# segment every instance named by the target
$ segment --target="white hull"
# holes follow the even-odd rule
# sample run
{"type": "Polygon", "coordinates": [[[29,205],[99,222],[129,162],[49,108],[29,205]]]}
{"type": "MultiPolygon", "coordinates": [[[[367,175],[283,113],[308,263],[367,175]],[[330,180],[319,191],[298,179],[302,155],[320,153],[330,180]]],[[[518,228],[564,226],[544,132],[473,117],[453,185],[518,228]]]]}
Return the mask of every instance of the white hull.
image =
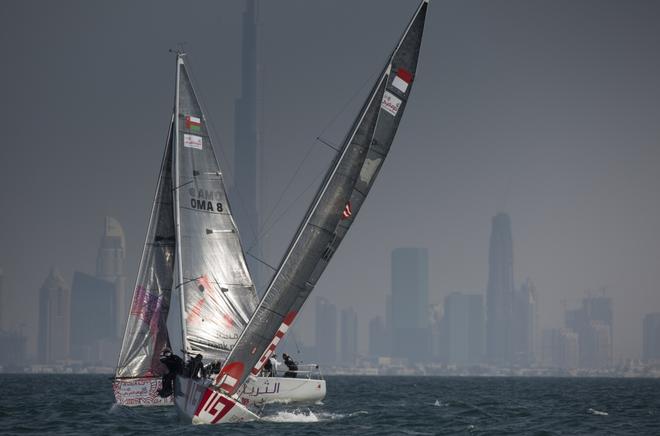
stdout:
{"type": "Polygon", "coordinates": [[[173,403],[173,396],[165,398],[158,396],[157,391],[162,387],[162,380],[160,377],[152,378],[143,378],[121,379],[113,381],[113,388],[115,399],[117,404],[128,407],[145,406],[171,406],[173,403]]]}
{"type": "Polygon", "coordinates": [[[240,394],[240,398],[242,403],[249,406],[259,406],[271,403],[295,403],[312,404],[324,399],[326,395],[326,380],[303,378],[269,377],[250,377],[246,382],[240,394]]]}
{"type": "Polygon", "coordinates": [[[193,424],[211,424],[232,423],[259,420],[258,416],[249,410],[236,399],[210,388],[210,380],[194,380],[177,376],[175,390],[175,405],[180,417],[193,424]]]}

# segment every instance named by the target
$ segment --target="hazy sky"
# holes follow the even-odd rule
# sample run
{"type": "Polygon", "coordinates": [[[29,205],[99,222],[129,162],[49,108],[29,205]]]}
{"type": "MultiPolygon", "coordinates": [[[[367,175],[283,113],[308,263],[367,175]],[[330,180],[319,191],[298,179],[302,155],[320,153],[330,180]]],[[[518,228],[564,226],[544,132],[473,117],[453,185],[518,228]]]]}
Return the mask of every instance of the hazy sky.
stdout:
{"type": "MultiPolygon", "coordinates": [[[[306,342],[312,342],[314,296],[325,296],[342,308],[352,306],[358,310],[363,350],[369,318],[384,313],[385,295],[390,292],[389,253],[397,246],[426,246],[430,253],[430,293],[433,304],[452,291],[483,292],[487,281],[490,218],[499,211],[509,212],[513,222],[515,282],[531,277],[540,295],[541,326],[561,325],[561,299],[575,306],[586,291],[604,287],[614,301],[615,357],[640,355],[642,315],[660,309],[660,3],[653,1],[501,1],[433,0],[430,5],[418,72],[408,108],[382,173],[353,228],[318,285],[296,329],[306,342]]],[[[87,1],[5,1],[0,2],[1,92],[0,205],[0,261],[9,297],[3,310],[6,328],[23,323],[28,334],[36,335],[37,293],[51,266],[58,266],[69,284],[74,270],[93,272],[104,216],[115,216],[126,232],[128,282],[134,281],[173,102],[174,58],[167,50],[184,40],[196,86],[219,138],[216,148],[227,174],[233,173],[233,105],[240,91],[240,21],[245,2],[87,1]]],[[[418,1],[370,0],[262,2],[263,136],[266,149],[264,207],[268,215],[296,166],[318,135],[336,143],[341,140],[372,76],[378,72],[418,1]]],[[[308,203],[311,190],[294,206],[287,207],[331,161],[332,150],[316,145],[302,173],[274,214],[288,211],[266,240],[266,261],[276,264],[308,203]]]]}

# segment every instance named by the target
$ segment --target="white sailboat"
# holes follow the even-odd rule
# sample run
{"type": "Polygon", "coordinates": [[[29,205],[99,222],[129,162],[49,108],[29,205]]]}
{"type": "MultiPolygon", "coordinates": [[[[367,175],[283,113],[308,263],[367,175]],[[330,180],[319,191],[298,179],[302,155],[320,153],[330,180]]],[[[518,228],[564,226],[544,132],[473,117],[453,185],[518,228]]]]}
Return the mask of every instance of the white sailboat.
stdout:
{"type": "MultiPolygon", "coordinates": [[[[244,406],[245,384],[258,375],[293,322],[353,222],[373,184],[392,143],[410,94],[415,75],[428,3],[423,0],[397,44],[347,135],[339,152],[331,166],[264,295],[231,348],[220,373],[210,380],[196,380],[184,377],[176,377],[175,402],[180,415],[196,424],[216,424],[257,419],[256,415],[244,406]]],[[[175,179],[175,186],[181,186],[188,180],[180,177],[180,170],[188,165],[177,155],[179,169],[175,179]]],[[[177,235],[186,235],[185,217],[177,217],[177,235]]],[[[185,141],[185,132],[175,125],[178,141],[185,141]]],[[[179,189],[175,201],[181,202],[182,195],[179,189]]],[[[177,106],[176,113],[189,108],[177,106]]],[[[186,100],[177,98],[177,104],[186,100]]],[[[184,70],[179,68],[178,75],[184,70]]]]}
{"type": "MultiPolygon", "coordinates": [[[[162,375],[168,371],[159,360],[160,353],[171,345],[167,324],[171,303],[178,300],[180,311],[181,346],[187,355],[201,354],[206,362],[224,362],[258,304],[255,288],[246,264],[237,227],[232,216],[220,168],[213,149],[206,125],[206,119],[196,96],[186,69],[183,53],[177,53],[175,104],[132,302],[113,385],[116,403],[127,406],[172,405],[172,396],[163,398],[158,395],[162,375]]],[[[309,376],[298,378],[276,377],[253,377],[244,387],[243,404],[260,404],[277,401],[290,402],[314,402],[325,398],[326,388],[324,379],[309,376]]]]}

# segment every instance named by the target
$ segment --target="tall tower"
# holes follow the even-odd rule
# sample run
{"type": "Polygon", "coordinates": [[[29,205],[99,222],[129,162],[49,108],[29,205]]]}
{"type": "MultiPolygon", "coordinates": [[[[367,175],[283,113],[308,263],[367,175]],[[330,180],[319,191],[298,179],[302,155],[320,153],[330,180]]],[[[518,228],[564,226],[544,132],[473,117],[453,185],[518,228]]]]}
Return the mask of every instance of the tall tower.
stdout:
{"type": "Polygon", "coordinates": [[[65,284],[59,272],[53,267],[40,290],[39,299],[39,324],[38,347],[38,358],[40,363],[53,363],[57,361],[69,359],[70,303],[70,290],[65,284]]]}
{"type": "Polygon", "coordinates": [[[489,272],[487,288],[487,355],[491,363],[507,365],[511,363],[512,357],[512,325],[514,288],[513,275],[513,250],[511,224],[510,217],[504,213],[498,213],[492,220],[492,226],[489,251],[489,272]]]}
{"type": "Polygon", "coordinates": [[[116,335],[118,338],[122,336],[127,315],[127,311],[125,302],[126,298],[126,279],[124,273],[125,245],[125,239],[123,230],[119,222],[114,218],[110,217],[106,217],[104,231],[98,252],[96,274],[97,278],[113,283],[115,287],[115,311],[116,335]]]}
{"type": "Polygon", "coordinates": [[[352,308],[351,308],[341,310],[341,324],[340,329],[341,357],[343,365],[353,365],[356,363],[357,355],[357,343],[358,321],[356,311],[352,308]]]}
{"type": "MultiPolygon", "coordinates": [[[[251,248],[249,253],[257,257],[261,257],[262,251],[257,237],[260,228],[259,209],[259,175],[260,139],[258,123],[258,75],[257,52],[258,28],[258,4],[256,0],[248,0],[246,9],[243,14],[241,77],[241,95],[235,102],[235,122],[234,133],[235,137],[234,170],[234,194],[241,199],[239,206],[235,211],[245,249],[251,248]]],[[[261,264],[252,257],[248,257],[247,262],[254,281],[259,291],[263,285],[260,281],[260,270],[261,264]]]]}
{"type": "Polygon", "coordinates": [[[337,360],[337,310],[336,306],[323,297],[317,297],[316,302],[316,347],[321,364],[335,364],[337,360]]]}
{"type": "Polygon", "coordinates": [[[427,248],[407,247],[393,250],[391,260],[391,275],[392,297],[391,303],[392,331],[392,356],[397,357],[408,358],[411,362],[422,361],[428,357],[430,346],[430,339],[428,273],[428,252],[427,248]]]}
{"type": "Polygon", "coordinates": [[[4,323],[3,313],[5,306],[4,287],[4,283],[3,278],[4,280],[3,271],[1,267],[0,270],[0,333],[3,329],[3,321],[4,323]]]}

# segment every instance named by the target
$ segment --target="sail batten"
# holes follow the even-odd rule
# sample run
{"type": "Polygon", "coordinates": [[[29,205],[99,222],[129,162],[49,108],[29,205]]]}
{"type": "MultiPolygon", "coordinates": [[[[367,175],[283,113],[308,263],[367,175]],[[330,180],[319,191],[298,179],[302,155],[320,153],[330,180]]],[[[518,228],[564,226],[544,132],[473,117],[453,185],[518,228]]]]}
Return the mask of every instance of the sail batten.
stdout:
{"type": "Polygon", "coordinates": [[[359,211],[384,161],[397,129],[410,92],[416,69],[427,6],[427,2],[422,2],[394,49],[345,139],[340,153],[336,156],[300,225],[286,253],[251,319],[227,358],[227,362],[215,382],[216,386],[230,394],[235,393],[250,374],[256,375],[289,328],[336,251],[359,211]]]}

